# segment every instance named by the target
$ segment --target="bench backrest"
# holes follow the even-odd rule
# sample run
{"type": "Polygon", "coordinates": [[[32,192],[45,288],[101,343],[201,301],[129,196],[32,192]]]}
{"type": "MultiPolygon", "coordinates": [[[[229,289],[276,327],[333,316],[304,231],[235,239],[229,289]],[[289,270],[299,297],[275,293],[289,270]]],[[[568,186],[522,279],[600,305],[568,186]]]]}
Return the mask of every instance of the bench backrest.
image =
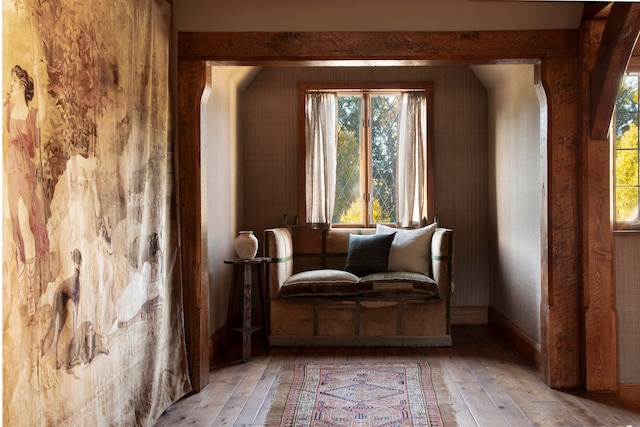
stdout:
{"type": "Polygon", "coordinates": [[[304,271],[327,268],[341,270],[345,268],[349,244],[349,238],[350,234],[358,234],[362,235],[375,233],[375,229],[369,228],[346,228],[314,229],[306,227],[291,227],[293,246],[293,273],[304,271]]]}

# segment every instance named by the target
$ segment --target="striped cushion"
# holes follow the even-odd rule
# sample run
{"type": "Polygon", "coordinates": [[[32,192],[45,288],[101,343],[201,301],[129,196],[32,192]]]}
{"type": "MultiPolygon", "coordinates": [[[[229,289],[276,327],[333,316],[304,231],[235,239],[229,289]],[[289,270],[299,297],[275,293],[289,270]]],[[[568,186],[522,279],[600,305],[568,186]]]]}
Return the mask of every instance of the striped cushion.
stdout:
{"type": "Polygon", "coordinates": [[[424,298],[437,295],[437,285],[435,281],[429,277],[423,274],[407,272],[384,272],[380,273],[371,274],[361,278],[358,287],[361,294],[365,296],[384,295],[388,296],[407,297],[415,296],[424,298]]]}
{"type": "Polygon", "coordinates": [[[280,290],[281,297],[302,297],[331,296],[349,296],[358,294],[358,277],[346,271],[326,269],[320,270],[311,270],[295,274],[285,281],[280,290]]]}

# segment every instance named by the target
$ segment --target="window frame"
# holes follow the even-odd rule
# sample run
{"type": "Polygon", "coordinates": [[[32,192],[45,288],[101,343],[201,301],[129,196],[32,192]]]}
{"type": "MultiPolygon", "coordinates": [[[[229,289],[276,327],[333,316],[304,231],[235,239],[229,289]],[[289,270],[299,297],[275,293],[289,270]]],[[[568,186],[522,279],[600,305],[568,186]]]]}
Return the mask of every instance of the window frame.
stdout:
{"type": "MultiPolygon", "coordinates": [[[[305,151],[305,93],[312,91],[330,91],[339,93],[356,92],[382,93],[387,92],[395,93],[403,91],[425,91],[427,107],[427,181],[425,198],[427,205],[426,219],[428,224],[434,221],[435,215],[435,205],[434,134],[434,84],[430,81],[415,81],[411,82],[298,82],[298,143],[297,166],[298,217],[301,224],[305,224],[306,212],[305,151]]],[[[376,224],[370,223],[365,217],[365,222],[345,224],[332,223],[330,227],[341,228],[375,228],[376,224]]],[[[361,169],[361,173],[370,173],[368,169],[361,169]]]]}
{"type": "MultiPolygon", "coordinates": [[[[617,135],[616,130],[616,121],[617,111],[614,107],[609,134],[610,135],[611,159],[611,212],[613,231],[617,233],[623,233],[627,232],[640,233],[640,221],[635,222],[631,221],[617,221],[617,195],[616,172],[616,157],[618,150],[616,147],[616,139],[617,135]]],[[[640,67],[636,68],[629,67],[624,74],[637,75],[640,83],[640,67]]],[[[640,111],[638,111],[638,114],[640,118],[640,111]]]]}

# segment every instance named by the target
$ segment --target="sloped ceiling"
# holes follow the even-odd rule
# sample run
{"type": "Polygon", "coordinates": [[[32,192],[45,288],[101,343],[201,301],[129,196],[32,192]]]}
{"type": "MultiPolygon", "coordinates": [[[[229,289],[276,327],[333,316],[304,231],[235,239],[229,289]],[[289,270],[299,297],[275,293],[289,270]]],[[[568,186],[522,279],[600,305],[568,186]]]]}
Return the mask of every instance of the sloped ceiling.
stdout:
{"type": "Polygon", "coordinates": [[[246,87],[253,79],[257,74],[260,71],[261,67],[249,66],[222,66],[218,68],[221,70],[219,71],[225,74],[228,78],[231,84],[235,86],[238,90],[243,91],[246,87]]]}
{"type": "Polygon", "coordinates": [[[487,90],[490,91],[499,84],[507,79],[514,71],[522,67],[532,66],[534,65],[512,64],[503,64],[497,65],[494,64],[490,65],[472,65],[470,67],[487,90]]]}

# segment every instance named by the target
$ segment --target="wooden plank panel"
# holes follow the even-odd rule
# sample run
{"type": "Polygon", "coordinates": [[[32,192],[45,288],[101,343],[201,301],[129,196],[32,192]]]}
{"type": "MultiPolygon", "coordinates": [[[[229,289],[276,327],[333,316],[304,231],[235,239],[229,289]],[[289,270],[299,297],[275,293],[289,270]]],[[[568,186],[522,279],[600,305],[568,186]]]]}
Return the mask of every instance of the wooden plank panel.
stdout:
{"type": "MultiPolygon", "coordinates": [[[[250,425],[264,425],[268,413],[274,398],[279,382],[279,377],[281,366],[277,358],[270,358],[268,366],[260,380],[260,383],[250,398],[248,403],[245,409],[250,410],[249,415],[256,414],[250,425]],[[251,410],[254,406],[252,402],[260,402],[260,404],[255,406],[255,410],[251,410]],[[266,392],[264,390],[270,383],[270,386],[266,392]],[[264,400],[260,401],[261,397],[264,400]]],[[[239,418],[239,421],[242,421],[246,418],[239,418]]]]}
{"type": "Polygon", "coordinates": [[[599,416],[597,412],[593,412],[583,405],[579,400],[574,398],[571,394],[560,391],[557,391],[558,403],[562,406],[562,410],[569,413],[582,425],[608,425],[599,416]]]}
{"type": "Polygon", "coordinates": [[[535,404],[536,406],[551,425],[555,426],[566,425],[576,426],[583,425],[569,413],[562,404],[555,402],[540,402],[535,404]]]}
{"type": "Polygon", "coordinates": [[[513,382],[508,374],[496,375],[496,380],[509,395],[511,399],[518,407],[523,414],[527,419],[531,425],[543,427],[544,426],[551,426],[551,425],[540,411],[536,404],[530,398],[529,394],[525,391],[519,388],[517,384],[513,382]]]}
{"type": "Polygon", "coordinates": [[[481,382],[483,388],[491,398],[493,404],[497,407],[504,419],[508,420],[509,425],[523,425],[532,424],[533,420],[529,419],[518,405],[511,397],[508,391],[504,389],[500,383],[496,379],[492,378],[481,382]]]}
{"type": "Polygon", "coordinates": [[[444,421],[446,425],[455,425],[473,427],[478,425],[473,415],[469,409],[462,395],[459,391],[448,370],[444,369],[444,381],[448,394],[448,401],[441,402],[441,398],[437,398],[440,406],[441,404],[443,412],[454,413],[455,415],[455,424],[448,424],[446,418],[444,421]]]}
{"type": "Polygon", "coordinates": [[[238,425],[238,418],[242,416],[243,409],[247,405],[250,396],[252,396],[258,382],[262,378],[263,374],[267,367],[265,362],[269,358],[256,358],[241,365],[244,369],[244,374],[240,382],[238,382],[232,396],[227,401],[216,418],[212,420],[211,426],[231,426],[238,425]]]}
{"type": "MultiPolygon", "coordinates": [[[[629,401],[623,396],[617,396],[612,393],[591,393],[573,390],[571,393],[592,413],[597,414],[600,420],[602,425],[615,426],[624,426],[637,424],[639,422],[634,420],[634,413],[636,418],[640,412],[640,400],[636,399],[635,403],[629,401]],[[633,412],[630,412],[629,407],[633,412]]],[[[636,391],[640,390],[640,385],[635,385],[636,391]]],[[[628,388],[624,385],[621,385],[621,389],[628,388]]],[[[625,394],[623,390],[621,394],[625,394]]]]}
{"type": "Polygon", "coordinates": [[[491,426],[496,427],[509,425],[495,406],[483,387],[480,384],[471,382],[456,383],[457,388],[477,423],[481,426],[491,426]]]}

